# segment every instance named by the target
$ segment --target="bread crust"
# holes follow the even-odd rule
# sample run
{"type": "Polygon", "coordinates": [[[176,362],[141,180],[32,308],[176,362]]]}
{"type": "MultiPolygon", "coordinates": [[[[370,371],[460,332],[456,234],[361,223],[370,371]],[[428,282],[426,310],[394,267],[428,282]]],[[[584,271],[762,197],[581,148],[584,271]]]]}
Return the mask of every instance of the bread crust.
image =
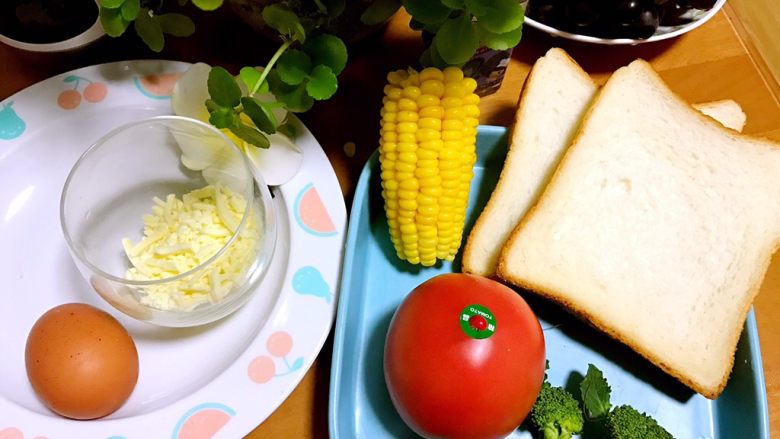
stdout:
{"type": "MultiPolygon", "coordinates": [[[[467,238],[462,257],[462,272],[476,274],[488,277],[496,278],[495,266],[491,272],[480,271],[476,266],[474,243],[477,239],[477,235],[484,232],[486,226],[487,218],[494,215],[500,215],[497,198],[499,193],[506,191],[511,191],[511,176],[508,176],[516,158],[516,153],[519,147],[514,140],[518,127],[522,128],[522,121],[527,119],[526,114],[527,110],[525,96],[525,90],[532,86],[538,75],[536,66],[534,66],[525,80],[517,102],[513,122],[509,129],[507,153],[506,158],[494,190],[484,208],[478,217],[467,238]]],[[[553,46],[545,55],[556,54],[562,57],[570,63],[573,71],[577,72],[583,79],[597,86],[590,76],[562,49],[553,46]]]]}
{"type": "MultiPolygon", "coordinates": [[[[511,273],[511,269],[507,260],[509,252],[530,220],[544,204],[550,202],[546,196],[549,192],[545,191],[511,233],[499,255],[497,276],[507,282],[528,290],[561,306],[569,312],[618,341],[626,345],[646,359],[693,390],[710,399],[715,399],[722,393],[733,369],[734,356],[744,323],[729,335],[728,346],[732,353],[725,373],[715,385],[697,382],[683,371],[675,369],[630,337],[623,334],[609,322],[589,312],[567,297],[566,293],[548,288],[511,273]]],[[[657,89],[679,103],[702,122],[723,131],[726,135],[749,141],[758,140],[775,149],[780,150],[780,144],[771,140],[743,134],[725,127],[713,119],[697,111],[669,88],[655,70],[645,60],[636,60],[631,65],[637,66],[659,85],[657,89]]],[[[744,301],[733,306],[738,307],[739,321],[744,322],[748,312],[759,291],[774,253],[780,249],[780,235],[777,235],[765,254],[760,256],[762,266],[755,271],[744,301]]],[[[561,169],[567,165],[571,159],[572,151],[579,146],[583,131],[605,93],[612,87],[610,80],[599,90],[590,107],[585,114],[572,144],[566,151],[550,181],[548,187],[558,184],[561,169]]],[[[626,66],[614,72],[613,77],[628,73],[626,66]]]]}

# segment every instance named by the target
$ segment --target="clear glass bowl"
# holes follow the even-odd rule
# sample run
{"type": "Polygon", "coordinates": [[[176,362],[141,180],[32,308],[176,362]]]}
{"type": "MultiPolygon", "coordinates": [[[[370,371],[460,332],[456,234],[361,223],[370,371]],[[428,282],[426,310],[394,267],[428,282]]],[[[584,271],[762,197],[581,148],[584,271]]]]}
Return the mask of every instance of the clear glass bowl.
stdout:
{"type": "Polygon", "coordinates": [[[247,159],[239,148],[221,132],[208,124],[184,117],[162,116],[127,124],[112,131],[92,145],[78,160],[68,176],[61,196],[60,217],[64,236],[78,269],[100,296],[123,313],[140,320],[163,326],[178,327],[202,325],[225,317],[246,303],[268,269],[276,242],[276,217],[271,195],[261,175],[254,175],[247,159]]]}

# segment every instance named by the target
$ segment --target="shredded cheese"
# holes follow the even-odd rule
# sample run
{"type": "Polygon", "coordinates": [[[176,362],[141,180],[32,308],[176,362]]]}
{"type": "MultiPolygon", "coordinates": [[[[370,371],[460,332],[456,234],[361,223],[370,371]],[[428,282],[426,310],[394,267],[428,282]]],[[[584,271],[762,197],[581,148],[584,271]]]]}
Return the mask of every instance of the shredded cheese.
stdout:
{"type": "MultiPolygon", "coordinates": [[[[226,187],[209,185],[184,194],[180,200],[172,193],[163,200],[154,196],[151,213],[143,216],[144,236],[137,244],[126,238],[121,241],[131,265],[126,274],[127,278],[133,280],[161,280],[182,274],[202,264],[215,255],[224,246],[239,227],[243,213],[246,208],[246,199],[226,187]]],[[[162,310],[176,310],[189,311],[202,304],[218,302],[229,294],[234,286],[240,284],[255,256],[261,236],[258,230],[259,217],[250,215],[244,227],[230,247],[216,260],[201,270],[183,279],[156,285],[142,287],[141,303],[162,310]]]]}

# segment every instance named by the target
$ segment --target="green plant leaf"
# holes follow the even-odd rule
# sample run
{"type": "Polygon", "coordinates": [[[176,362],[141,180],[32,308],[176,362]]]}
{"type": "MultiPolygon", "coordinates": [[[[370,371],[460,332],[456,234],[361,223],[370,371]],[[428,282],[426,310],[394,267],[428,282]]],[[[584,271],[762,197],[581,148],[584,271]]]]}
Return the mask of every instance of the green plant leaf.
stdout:
{"type": "Polygon", "coordinates": [[[266,135],[255,128],[240,122],[235,122],[230,128],[231,132],[243,140],[259,148],[266,149],[271,145],[266,135]]]}
{"type": "Polygon", "coordinates": [[[212,67],[207,82],[209,94],[212,100],[221,107],[235,108],[239,104],[242,93],[233,76],[228,71],[221,67],[212,67]]]}
{"type": "Polygon", "coordinates": [[[302,49],[311,57],[313,65],[326,65],[336,75],[340,74],[346,65],[348,57],[347,49],[345,44],[339,37],[329,34],[319,34],[307,40],[302,49]]]}
{"type": "Polygon", "coordinates": [[[217,110],[221,108],[225,108],[213,101],[213,99],[207,99],[205,102],[206,107],[210,114],[217,110]]]}
{"type": "Polygon", "coordinates": [[[113,37],[117,37],[123,34],[127,29],[129,22],[124,20],[119,9],[112,9],[100,8],[99,15],[101,24],[107,35],[113,37]]]}
{"type": "Polygon", "coordinates": [[[278,4],[273,4],[264,8],[262,12],[263,21],[268,25],[284,36],[303,43],[306,38],[306,33],[297,15],[293,12],[278,4]]]}
{"type": "Polygon", "coordinates": [[[411,29],[417,31],[421,31],[425,29],[426,25],[423,23],[412,18],[413,19],[410,19],[409,25],[411,29]]]}
{"type": "Polygon", "coordinates": [[[449,65],[446,61],[443,60],[441,56],[436,49],[435,45],[431,45],[422,53],[420,61],[423,67],[435,67],[441,69],[443,69],[449,65]]]}
{"type": "Polygon", "coordinates": [[[410,15],[416,20],[427,25],[440,23],[447,19],[452,11],[452,9],[446,6],[439,0],[402,0],[402,4],[410,15]]]}
{"type": "Polygon", "coordinates": [[[136,19],[140,11],[140,0],[126,0],[121,4],[120,10],[122,18],[126,21],[132,21],[136,19]]]}
{"type": "Polygon", "coordinates": [[[99,0],[99,6],[103,8],[112,9],[117,9],[121,7],[125,1],[126,0],[99,0]]]}
{"type": "Polygon", "coordinates": [[[341,15],[344,11],[346,4],[346,0],[321,0],[321,2],[326,8],[326,12],[328,16],[333,17],[337,17],[341,15]]]}
{"type": "Polygon", "coordinates": [[[479,32],[480,43],[492,49],[499,50],[506,50],[515,47],[520,42],[522,35],[522,26],[508,32],[499,34],[493,33],[483,28],[478,21],[477,25],[479,32]]]}
{"type": "Polygon", "coordinates": [[[277,132],[282,134],[286,136],[291,139],[293,139],[296,137],[297,133],[294,127],[293,127],[288,123],[284,123],[286,124],[281,125],[277,128],[277,132]]]}
{"type": "Polygon", "coordinates": [[[307,94],[305,82],[298,85],[290,85],[283,82],[279,77],[278,72],[274,69],[267,76],[270,90],[278,100],[284,104],[288,111],[297,113],[306,112],[313,106],[313,99],[307,94]]]}
{"type": "Polygon", "coordinates": [[[192,35],[195,30],[195,24],[190,18],[184,15],[176,13],[165,13],[156,17],[159,21],[162,31],[167,34],[178,37],[184,37],[192,35]]]}
{"type": "MultiPolygon", "coordinates": [[[[248,67],[248,66],[242,68],[239,73],[239,76],[243,82],[246,86],[248,90],[254,89],[255,85],[260,79],[263,69],[258,70],[258,68],[248,67]]],[[[257,92],[259,94],[266,94],[269,90],[267,81],[264,81],[260,86],[257,92]]]]}
{"type": "Polygon", "coordinates": [[[271,109],[266,107],[262,101],[252,97],[242,97],[241,101],[244,111],[250,118],[258,129],[268,134],[274,134],[276,131],[278,123],[271,109]]]}
{"type": "Polygon", "coordinates": [[[309,55],[297,49],[288,49],[278,60],[276,66],[280,79],[286,83],[292,85],[297,85],[303,82],[306,77],[312,70],[312,62],[309,55]]]}
{"type": "Polygon", "coordinates": [[[396,13],[401,6],[401,0],[374,0],[366,9],[360,17],[362,23],[369,25],[374,25],[382,23],[396,13]]]}
{"type": "Polygon", "coordinates": [[[330,68],[324,65],[317,65],[312,71],[309,77],[309,81],[306,86],[306,90],[309,96],[317,100],[324,100],[329,98],[336,92],[338,84],[336,75],[334,73],[330,68]]]}
{"type": "Polygon", "coordinates": [[[452,9],[464,9],[465,5],[465,0],[441,0],[444,5],[452,9]]]}
{"type": "Polygon", "coordinates": [[[193,4],[200,9],[206,11],[211,11],[215,10],[221,6],[224,0],[192,0],[193,4]]]}
{"type": "Polygon", "coordinates": [[[439,31],[435,36],[432,43],[445,62],[451,65],[461,65],[470,59],[479,47],[479,36],[476,26],[472,22],[469,14],[464,13],[457,17],[449,19],[442,25],[439,31]]]}
{"type": "Polygon", "coordinates": [[[210,113],[209,122],[217,128],[222,129],[231,127],[233,125],[236,118],[235,113],[232,108],[219,107],[214,111],[210,113]]]}
{"type": "Polygon", "coordinates": [[[150,15],[148,8],[142,8],[134,22],[134,27],[137,34],[150,49],[155,52],[160,52],[164,46],[164,37],[160,23],[156,16],[150,15]]]}
{"type": "Polygon", "coordinates": [[[524,10],[517,0],[464,0],[468,10],[477,17],[477,21],[488,31],[498,34],[508,32],[522,26],[524,19],[524,10]]]}
{"type": "Polygon", "coordinates": [[[588,419],[596,419],[606,415],[609,411],[611,407],[610,399],[611,391],[610,387],[600,370],[592,364],[589,364],[587,372],[583,380],[580,385],[581,398],[585,414],[588,419]]]}

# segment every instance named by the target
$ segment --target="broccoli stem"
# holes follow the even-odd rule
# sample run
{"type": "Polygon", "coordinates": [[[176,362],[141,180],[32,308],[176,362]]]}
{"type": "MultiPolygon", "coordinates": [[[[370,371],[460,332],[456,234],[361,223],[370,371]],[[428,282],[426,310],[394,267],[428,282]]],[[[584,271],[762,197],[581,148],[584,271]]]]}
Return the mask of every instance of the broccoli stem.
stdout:
{"type": "Polygon", "coordinates": [[[573,434],[564,428],[560,428],[556,427],[554,423],[552,423],[545,426],[543,430],[543,435],[544,439],[570,439],[573,434]]]}

